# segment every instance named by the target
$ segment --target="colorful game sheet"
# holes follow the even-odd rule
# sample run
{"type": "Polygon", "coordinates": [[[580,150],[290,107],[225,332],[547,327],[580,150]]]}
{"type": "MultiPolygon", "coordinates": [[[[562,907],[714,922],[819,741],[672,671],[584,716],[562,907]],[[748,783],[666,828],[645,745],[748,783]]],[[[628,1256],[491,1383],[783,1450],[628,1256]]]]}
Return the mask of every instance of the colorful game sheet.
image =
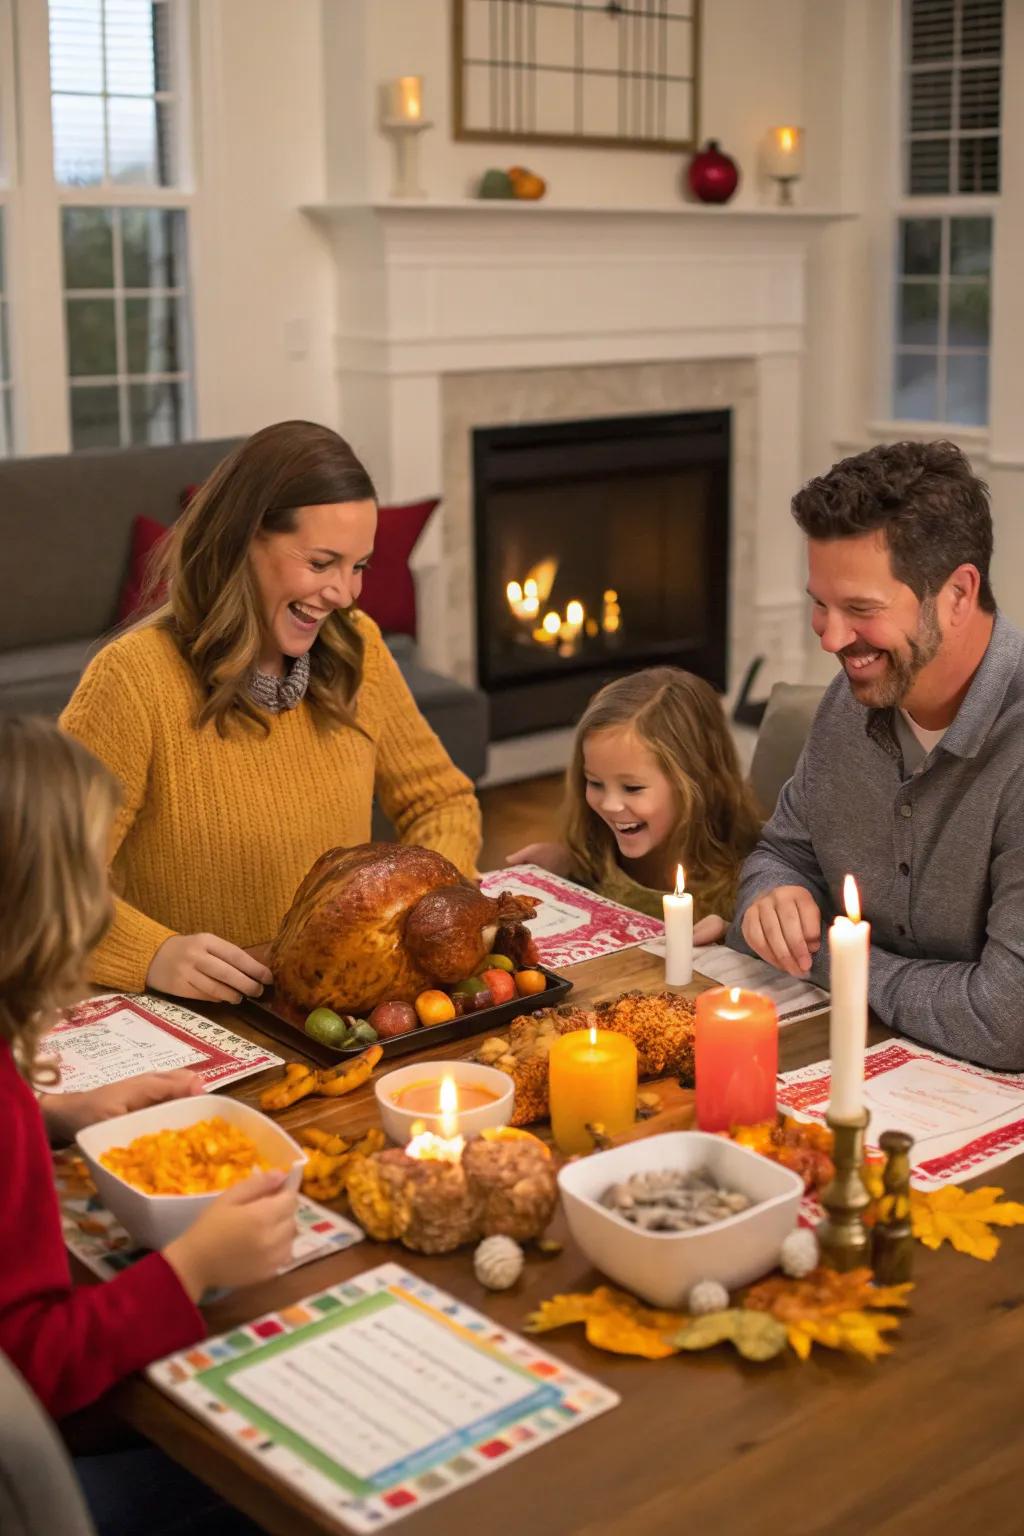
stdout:
{"type": "MultiPolygon", "coordinates": [[[[150,1251],[138,1245],[99,1199],[84,1160],[70,1147],[54,1154],[54,1168],[65,1244],[71,1254],[102,1279],[108,1279],[135,1263],[150,1251]]],[[[285,1268],[291,1270],[331,1252],[341,1251],[363,1240],[364,1235],[359,1226],[300,1194],[296,1216],[297,1231],[291,1261],[285,1268]]]]}
{"type": "Polygon", "coordinates": [[[166,1071],[187,1066],[198,1074],[209,1089],[222,1087],[282,1062],[280,1057],[170,999],[145,993],[136,995],[106,994],[79,1004],[68,1017],[45,1036],[41,1048],[42,1055],[58,1061],[61,1077],[55,1092],[86,1091],[145,1072],[166,1071]]]}
{"type": "Polygon", "coordinates": [[[481,888],[491,896],[504,889],[515,894],[539,897],[541,904],[534,919],[528,925],[542,963],[553,970],[641,944],[664,933],[662,922],[602,897],[571,881],[527,863],[505,870],[489,872],[482,877],[481,888]]]}
{"type": "MultiPolygon", "coordinates": [[[[876,1151],[880,1134],[888,1129],[904,1131],[916,1138],[910,1156],[913,1186],[928,1191],[973,1179],[1024,1151],[1024,1074],[994,1072],[950,1058],[905,1039],[883,1042],[866,1050],[864,1103],[871,1116],[864,1143],[876,1151]]],[[[824,1123],[830,1090],[829,1062],[825,1061],[781,1075],[777,1103],[798,1116],[824,1123]]]]}
{"type": "Polygon", "coordinates": [[[155,1384],[314,1503],[357,1533],[372,1531],[445,1496],[617,1405],[617,1395],[395,1264],[387,1264],[148,1368],[155,1384]]]}

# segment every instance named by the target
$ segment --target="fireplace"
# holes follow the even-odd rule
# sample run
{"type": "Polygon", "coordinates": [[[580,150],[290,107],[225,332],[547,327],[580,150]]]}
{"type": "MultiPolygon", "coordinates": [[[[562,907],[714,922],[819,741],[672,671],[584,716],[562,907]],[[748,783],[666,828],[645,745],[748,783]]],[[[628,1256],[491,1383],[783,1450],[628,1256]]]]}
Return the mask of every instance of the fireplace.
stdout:
{"type": "Polygon", "coordinates": [[[727,668],[729,521],[730,411],[657,414],[477,429],[472,433],[478,679],[491,701],[491,739],[498,740],[572,724],[593,693],[608,680],[651,664],[675,664],[697,673],[724,692],[727,668]]]}

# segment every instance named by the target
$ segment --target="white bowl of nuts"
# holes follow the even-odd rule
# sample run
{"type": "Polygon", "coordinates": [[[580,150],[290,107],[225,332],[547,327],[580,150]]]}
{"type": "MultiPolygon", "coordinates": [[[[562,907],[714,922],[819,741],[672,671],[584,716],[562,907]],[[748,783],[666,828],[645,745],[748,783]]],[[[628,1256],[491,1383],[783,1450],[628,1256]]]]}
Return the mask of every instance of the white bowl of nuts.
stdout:
{"type": "Polygon", "coordinates": [[[716,1279],[730,1291],[750,1283],[775,1266],[783,1240],[795,1226],[804,1182],[795,1173],[724,1137],[696,1131],[683,1131],[642,1139],[568,1163],[558,1174],[561,1194],[571,1235],[590,1261],[614,1281],[656,1307],[682,1309],[692,1285],[701,1280],[716,1279]]]}

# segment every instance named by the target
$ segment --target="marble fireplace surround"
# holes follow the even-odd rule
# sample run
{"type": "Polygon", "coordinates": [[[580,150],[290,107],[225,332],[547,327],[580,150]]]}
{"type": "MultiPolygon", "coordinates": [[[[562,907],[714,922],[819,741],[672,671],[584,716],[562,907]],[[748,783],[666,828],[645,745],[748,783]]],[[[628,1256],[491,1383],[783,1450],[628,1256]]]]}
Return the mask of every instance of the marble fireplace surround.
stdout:
{"type": "Polygon", "coordinates": [[[797,210],[692,207],[621,209],[466,203],[393,203],[310,209],[331,241],[336,269],[336,349],[340,424],[373,469],[382,498],[399,502],[438,493],[444,498],[414,554],[420,613],[420,643],[427,663],[468,682],[476,682],[471,490],[471,430],[483,426],[637,413],[729,408],[732,413],[730,684],[735,688],[753,654],[770,659],[759,684],[802,677],[806,625],[800,541],[787,506],[801,478],[801,407],[808,256],[819,229],[836,215],[797,210]]]}

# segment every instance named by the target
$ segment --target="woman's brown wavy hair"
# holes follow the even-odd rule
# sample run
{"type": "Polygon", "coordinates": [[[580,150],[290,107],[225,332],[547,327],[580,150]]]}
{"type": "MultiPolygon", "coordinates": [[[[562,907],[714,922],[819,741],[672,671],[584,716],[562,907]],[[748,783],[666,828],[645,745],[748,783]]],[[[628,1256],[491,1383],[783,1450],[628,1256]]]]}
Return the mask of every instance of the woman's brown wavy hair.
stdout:
{"type": "Polygon", "coordinates": [[[43,1087],[57,1081],[56,1069],[37,1058],[40,1039],[58,1020],[62,1009],[84,994],[87,958],[106,933],[114,911],[107,876],[110,831],[119,799],[118,782],[92,754],[47,719],[10,716],[0,718],[0,1036],[8,1042],[27,1080],[43,1087]]]}
{"type": "Polygon", "coordinates": [[[651,752],[674,787],[678,822],[668,862],[683,864],[689,885],[700,885],[706,911],[732,914],[741,863],[757,842],[761,823],[751,790],[743,778],[719,697],[707,682],[681,669],[655,666],[611,682],[592,699],[578,723],[568,777],[563,831],[576,868],[591,883],[598,887],[616,863],[616,843],[608,825],[587,805],[583,754],[584,740],[595,732],[611,729],[632,731],[651,752]]]}
{"type": "MultiPolygon", "coordinates": [[[[196,676],[202,696],[196,725],[212,722],[224,737],[233,723],[249,723],[267,732],[267,719],[249,697],[247,680],[261,653],[262,616],[248,551],[257,535],[292,531],[299,507],[377,500],[372,479],[350,446],[333,429],[294,419],[258,431],[225,458],[200,487],[163,546],[151,579],[154,586],[167,581],[167,600],[143,623],[156,623],[169,631],[196,676]]],[[[306,696],[320,724],[329,727],[354,723],[352,707],[362,676],[364,641],[352,613],[336,609],[324,622],[310,652],[310,678],[306,696]]]]}

